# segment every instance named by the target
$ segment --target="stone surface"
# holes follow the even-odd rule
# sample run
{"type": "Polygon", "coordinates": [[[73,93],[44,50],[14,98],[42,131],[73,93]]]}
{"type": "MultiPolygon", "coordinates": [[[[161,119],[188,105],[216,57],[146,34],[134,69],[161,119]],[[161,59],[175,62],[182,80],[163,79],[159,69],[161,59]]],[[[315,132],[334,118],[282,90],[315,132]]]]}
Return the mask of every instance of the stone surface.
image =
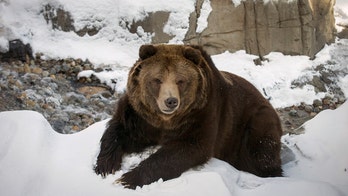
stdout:
{"type": "Polygon", "coordinates": [[[9,51],[8,51],[5,53],[0,53],[0,59],[4,61],[10,61],[16,59],[23,61],[21,62],[30,61],[30,59],[33,59],[32,49],[30,45],[28,44],[24,44],[21,40],[17,39],[9,41],[9,51]]]}
{"type": "MultiPolygon", "coordinates": [[[[335,30],[334,25],[334,14],[333,12],[334,0],[324,0],[320,1],[314,0],[303,0],[285,1],[271,0],[266,3],[263,1],[246,0],[236,7],[233,4],[231,0],[211,0],[212,11],[209,16],[208,21],[208,27],[201,33],[196,33],[194,25],[191,25],[185,40],[186,43],[203,45],[210,54],[216,54],[228,50],[232,52],[239,50],[245,50],[249,53],[263,56],[272,51],[277,51],[286,54],[295,55],[302,54],[312,57],[327,43],[333,42],[335,30]]],[[[194,23],[197,19],[198,14],[191,14],[190,24],[194,23]]]]}
{"type": "Polygon", "coordinates": [[[90,36],[96,35],[99,32],[100,28],[92,26],[85,26],[84,28],[80,29],[77,30],[74,25],[74,21],[70,13],[64,10],[65,9],[61,6],[55,7],[49,4],[45,4],[43,8],[43,16],[47,23],[51,23],[53,29],[56,29],[61,30],[66,32],[73,31],[80,36],[83,36],[87,34],[90,36]]]}
{"type": "Polygon", "coordinates": [[[52,28],[55,29],[61,30],[67,32],[76,30],[75,29],[73,25],[73,20],[70,13],[65,11],[64,10],[62,7],[55,8],[49,4],[46,4],[43,9],[43,15],[47,23],[51,22],[52,28]]]}
{"type": "Polygon", "coordinates": [[[130,27],[129,31],[132,33],[138,33],[138,28],[140,27],[145,31],[143,32],[154,34],[152,38],[152,43],[163,43],[167,42],[174,37],[167,34],[167,33],[163,32],[163,29],[165,25],[168,20],[169,16],[170,13],[165,11],[157,11],[159,12],[148,13],[148,15],[144,20],[133,22],[130,27]]]}

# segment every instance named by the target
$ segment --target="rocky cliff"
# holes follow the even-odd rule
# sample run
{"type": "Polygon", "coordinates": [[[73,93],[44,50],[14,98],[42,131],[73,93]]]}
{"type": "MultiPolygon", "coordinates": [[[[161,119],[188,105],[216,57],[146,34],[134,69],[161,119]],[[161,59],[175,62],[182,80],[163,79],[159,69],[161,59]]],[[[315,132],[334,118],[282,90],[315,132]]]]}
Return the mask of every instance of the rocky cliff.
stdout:
{"type": "Polygon", "coordinates": [[[196,32],[194,24],[199,14],[200,4],[203,0],[197,0],[196,6],[196,12],[191,15],[190,21],[191,25],[185,39],[186,43],[202,44],[212,54],[220,53],[226,50],[233,51],[244,49],[249,53],[262,56],[272,51],[276,51],[292,55],[306,55],[313,57],[325,44],[333,42],[335,29],[334,24],[334,16],[333,7],[336,0],[295,0],[291,1],[279,0],[271,0],[267,1],[259,0],[247,0],[243,1],[238,5],[234,5],[231,0],[211,0],[212,11],[208,18],[208,26],[200,33],[196,32]]]}
{"type": "MultiPolygon", "coordinates": [[[[262,57],[272,51],[276,51],[292,55],[306,55],[312,57],[325,45],[334,41],[335,28],[334,9],[335,0],[295,0],[291,1],[283,0],[248,0],[242,1],[237,5],[230,0],[210,0],[211,11],[208,18],[208,26],[202,31],[198,30],[197,21],[201,14],[203,4],[209,2],[204,0],[197,0],[195,6],[195,12],[191,13],[190,18],[190,25],[184,40],[184,43],[203,45],[206,50],[211,54],[217,54],[228,50],[232,52],[239,50],[245,50],[249,53],[258,55],[262,57]]],[[[150,29],[157,35],[163,35],[154,37],[153,42],[157,43],[169,41],[170,36],[164,33],[162,28],[154,21],[162,21],[162,25],[164,23],[162,14],[152,14],[143,21],[136,24],[144,27],[144,29],[150,29]]]]}
{"type": "MultiPolygon", "coordinates": [[[[188,44],[198,44],[203,46],[211,54],[216,54],[221,53],[227,50],[231,52],[239,50],[245,50],[249,53],[258,55],[261,57],[272,51],[281,52],[285,54],[296,55],[306,55],[312,57],[326,44],[333,42],[335,37],[335,29],[334,8],[335,0],[234,0],[196,0],[193,11],[190,15],[188,20],[184,21],[186,34],[181,41],[188,44]]],[[[128,31],[136,35],[139,33],[139,29],[151,36],[152,43],[168,43],[176,36],[165,31],[165,26],[168,22],[171,15],[171,11],[165,10],[156,10],[156,11],[145,13],[143,18],[130,20],[118,20],[119,24],[128,31]]],[[[74,10],[65,11],[63,7],[49,5],[45,5],[42,9],[42,15],[47,22],[52,28],[64,31],[74,31],[81,36],[87,35],[94,36],[104,27],[102,19],[98,19],[90,24],[102,24],[100,25],[88,25],[82,28],[80,27],[75,31],[73,14],[68,12],[74,12],[74,10]]]]}

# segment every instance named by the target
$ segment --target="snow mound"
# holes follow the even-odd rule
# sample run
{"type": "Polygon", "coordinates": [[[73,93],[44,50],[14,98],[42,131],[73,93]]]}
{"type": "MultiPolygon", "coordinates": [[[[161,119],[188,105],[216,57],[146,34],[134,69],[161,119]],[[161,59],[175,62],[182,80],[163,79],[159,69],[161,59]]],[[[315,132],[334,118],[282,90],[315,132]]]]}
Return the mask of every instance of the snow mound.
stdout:
{"type": "Polygon", "coordinates": [[[304,127],[306,131],[305,134],[291,136],[287,135],[282,138],[284,143],[296,154],[297,159],[293,162],[284,165],[285,174],[292,177],[306,179],[328,182],[335,185],[348,194],[348,157],[346,151],[348,147],[348,126],[347,122],[348,116],[348,102],[347,102],[336,110],[327,110],[321,113],[311,120],[305,123],[304,127]]]}
{"type": "Polygon", "coordinates": [[[138,154],[129,155],[125,160],[121,171],[104,179],[94,174],[93,167],[99,148],[99,142],[106,125],[106,120],[95,124],[81,132],[71,135],[63,135],[54,131],[46,120],[41,114],[30,111],[0,112],[0,195],[115,195],[149,195],[153,196],[168,195],[233,195],[237,196],[252,195],[287,195],[291,196],[296,195],[331,196],[348,194],[348,158],[345,151],[348,147],[348,132],[346,120],[348,116],[348,102],[334,111],[323,111],[312,120],[305,124],[306,134],[298,135],[287,135],[283,137],[283,141],[296,155],[296,159],[283,166],[286,177],[276,178],[260,178],[251,174],[239,171],[223,161],[212,159],[206,164],[183,173],[181,177],[164,182],[160,180],[150,185],[145,186],[134,191],[125,189],[118,185],[114,185],[113,181],[127,171],[135,162],[139,162],[146,157],[138,154]]]}

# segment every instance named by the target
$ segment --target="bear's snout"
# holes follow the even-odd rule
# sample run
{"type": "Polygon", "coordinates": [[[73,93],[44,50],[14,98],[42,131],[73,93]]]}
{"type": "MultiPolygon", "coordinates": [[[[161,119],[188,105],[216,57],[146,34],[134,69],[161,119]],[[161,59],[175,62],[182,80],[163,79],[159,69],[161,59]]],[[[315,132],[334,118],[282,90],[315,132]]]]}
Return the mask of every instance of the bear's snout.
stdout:
{"type": "Polygon", "coordinates": [[[168,108],[173,109],[178,106],[178,99],[174,97],[171,97],[165,100],[165,104],[168,108]]]}
{"type": "Polygon", "coordinates": [[[161,111],[163,113],[168,115],[173,113],[178,109],[180,104],[180,100],[177,98],[173,96],[168,96],[170,97],[158,100],[158,104],[161,111]]]}

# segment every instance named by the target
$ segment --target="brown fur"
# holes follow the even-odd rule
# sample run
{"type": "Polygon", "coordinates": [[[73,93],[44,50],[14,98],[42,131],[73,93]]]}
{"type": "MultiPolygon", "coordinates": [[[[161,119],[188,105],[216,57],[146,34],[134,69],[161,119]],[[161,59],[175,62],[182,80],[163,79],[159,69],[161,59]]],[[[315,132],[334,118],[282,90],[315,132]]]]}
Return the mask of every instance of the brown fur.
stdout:
{"type": "Polygon", "coordinates": [[[169,45],[145,45],[140,48],[139,54],[140,58],[130,70],[126,94],[120,99],[116,112],[111,120],[101,140],[101,149],[95,169],[95,173],[104,175],[113,173],[120,168],[122,157],[125,153],[139,152],[150,145],[161,145],[161,148],[138,166],[121,177],[118,182],[129,188],[133,188],[154,182],[159,179],[168,180],[179,176],[185,171],[191,168],[204,163],[212,157],[216,157],[229,163],[238,169],[246,171],[263,177],[272,176],[281,176],[280,145],[280,139],[282,132],[278,116],[270,104],[258,91],[255,87],[242,78],[230,73],[218,71],[211,59],[201,47],[197,46],[169,45]],[[169,98],[174,98],[175,102],[161,103],[169,98]]]}

